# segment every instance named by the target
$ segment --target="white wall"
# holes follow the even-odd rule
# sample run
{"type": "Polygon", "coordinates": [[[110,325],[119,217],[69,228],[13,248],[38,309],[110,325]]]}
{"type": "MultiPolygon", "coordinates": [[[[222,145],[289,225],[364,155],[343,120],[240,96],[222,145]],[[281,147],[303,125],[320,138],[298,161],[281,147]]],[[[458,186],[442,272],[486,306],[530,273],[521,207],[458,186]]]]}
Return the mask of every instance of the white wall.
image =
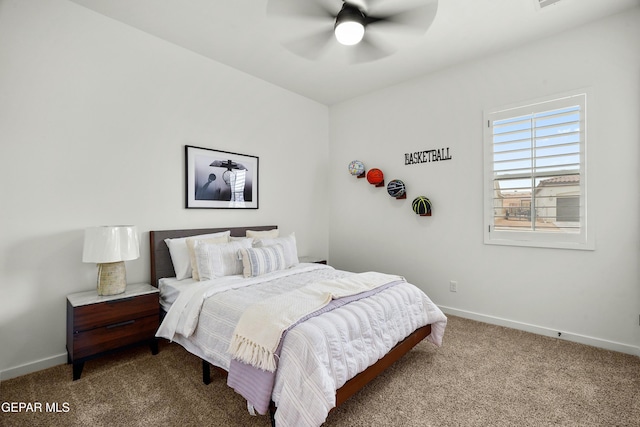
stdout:
{"type": "Polygon", "coordinates": [[[400,274],[426,291],[434,301],[450,313],[555,336],[560,332],[569,339],[640,355],[640,300],[638,195],[640,191],[639,169],[640,65],[640,8],[623,14],[515,50],[451,68],[336,105],[330,108],[330,262],[337,267],[359,271],[374,269],[400,274]],[[595,96],[588,100],[592,134],[588,135],[590,216],[595,221],[596,251],[581,251],[489,246],[483,244],[483,110],[590,86],[595,96]],[[385,172],[386,182],[395,178],[403,179],[408,187],[408,200],[393,200],[386,192],[348,174],[347,164],[354,159],[362,160],[367,168],[378,167],[385,172]],[[404,153],[450,146],[452,161],[404,166],[404,153]],[[433,204],[433,217],[420,217],[412,213],[411,200],[420,194],[429,197],[433,204]],[[458,292],[449,292],[449,280],[458,281],[458,292]]]}
{"type": "Polygon", "coordinates": [[[0,1],[0,342],[0,378],[6,378],[66,361],[65,338],[66,294],[95,287],[96,266],[80,262],[84,227],[113,224],[137,224],[142,234],[141,258],[127,263],[128,282],[149,281],[148,230],[155,229],[279,224],[283,233],[295,231],[301,255],[328,256],[327,166],[328,162],[328,108],[104,17],[75,4],[61,0],[0,1]],[[259,210],[184,210],[184,144],[260,156],[259,210]]]}
{"type": "Polygon", "coordinates": [[[546,333],[561,331],[570,338],[625,351],[636,351],[640,345],[639,234],[637,216],[639,141],[640,12],[627,13],[509,53],[463,65],[331,107],[329,116],[328,108],[62,0],[2,0],[0,4],[0,269],[0,380],[65,361],[65,295],[94,287],[95,266],[81,263],[83,228],[93,225],[135,223],[142,232],[142,258],[127,263],[129,283],[149,280],[147,230],[175,228],[278,223],[285,233],[295,230],[301,253],[326,257],[337,267],[358,270],[374,269],[403,274],[449,312],[546,333]],[[482,111],[486,108],[587,86],[593,87],[595,132],[590,138],[592,200],[597,222],[597,251],[587,252],[484,246],[482,240],[482,111]],[[183,145],[188,144],[260,156],[260,209],[247,211],[184,209],[183,145]],[[398,201],[346,172],[352,159],[362,159],[368,167],[381,167],[389,178],[403,178],[409,187],[409,200],[398,201]],[[450,146],[453,161],[404,167],[405,152],[450,146]],[[435,216],[420,219],[411,212],[410,200],[420,193],[432,198],[435,216]],[[449,279],[459,281],[458,293],[448,293],[449,279]],[[611,200],[619,200],[624,206],[609,214],[611,200]],[[284,166],[305,163],[303,171],[284,166]]]}

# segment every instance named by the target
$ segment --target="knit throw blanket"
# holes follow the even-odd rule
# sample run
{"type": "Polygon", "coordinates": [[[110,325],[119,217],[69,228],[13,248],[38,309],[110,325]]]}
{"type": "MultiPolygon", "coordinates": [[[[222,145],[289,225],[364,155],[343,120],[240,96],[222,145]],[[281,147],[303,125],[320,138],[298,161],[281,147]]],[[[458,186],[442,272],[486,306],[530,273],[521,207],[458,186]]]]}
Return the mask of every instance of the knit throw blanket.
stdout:
{"type": "Polygon", "coordinates": [[[275,296],[258,303],[254,304],[245,310],[236,327],[230,344],[229,351],[233,358],[269,372],[275,372],[277,366],[275,353],[284,332],[299,320],[327,305],[331,300],[345,297],[372,290],[391,282],[400,280],[404,281],[403,277],[375,272],[366,272],[349,276],[345,278],[314,283],[284,294],[275,296]]]}

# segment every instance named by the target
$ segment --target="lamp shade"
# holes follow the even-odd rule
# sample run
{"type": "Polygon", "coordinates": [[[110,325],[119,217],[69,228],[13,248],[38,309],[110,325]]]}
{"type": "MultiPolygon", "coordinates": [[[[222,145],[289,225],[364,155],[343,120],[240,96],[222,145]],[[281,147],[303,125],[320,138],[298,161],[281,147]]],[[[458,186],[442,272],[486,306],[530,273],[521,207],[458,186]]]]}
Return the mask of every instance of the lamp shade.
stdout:
{"type": "Polygon", "coordinates": [[[108,263],[131,260],[139,258],[139,240],[137,226],[100,226],[88,228],[85,231],[83,251],[83,262],[90,263],[108,263]]]}

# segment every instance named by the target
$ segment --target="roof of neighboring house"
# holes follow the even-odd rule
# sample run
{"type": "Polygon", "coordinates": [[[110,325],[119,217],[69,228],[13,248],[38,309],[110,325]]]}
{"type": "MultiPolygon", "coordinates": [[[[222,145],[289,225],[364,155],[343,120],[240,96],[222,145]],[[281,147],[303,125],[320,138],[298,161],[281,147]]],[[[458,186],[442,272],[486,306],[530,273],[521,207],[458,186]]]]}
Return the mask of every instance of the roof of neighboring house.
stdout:
{"type": "MultiPolygon", "coordinates": [[[[543,180],[537,185],[536,190],[537,192],[542,187],[546,187],[561,186],[569,184],[570,185],[579,185],[580,181],[580,175],[567,175],[565,176],[559,176],[543,180]]],[[[523,198],[532,196],[530,191],[505,191],[500,189],[497,181],[494,181],[494,185],[498,198],[523,198]]]]}
{"type": "Polygon", "coordinates": [[[527,198],[531,196],[531,192],[529,191],[514,191],[512,192],[501,192],[500,195],[501,196],[505,198],[522,198],[527,197],[527,198]]]}
{"type": "Polygon", "coordinates": [[[548,186],[553,186],[571,184],[580,184],[580,175],[567,175],[565,176],[560,176],[547,179],[540,182],[537,187],[548,186]]]}

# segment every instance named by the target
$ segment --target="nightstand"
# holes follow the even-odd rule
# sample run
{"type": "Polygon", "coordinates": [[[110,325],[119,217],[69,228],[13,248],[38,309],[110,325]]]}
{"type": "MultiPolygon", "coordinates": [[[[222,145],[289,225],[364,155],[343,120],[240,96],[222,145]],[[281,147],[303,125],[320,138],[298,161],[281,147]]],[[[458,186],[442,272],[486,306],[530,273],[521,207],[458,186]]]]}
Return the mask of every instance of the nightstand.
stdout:
{"type": "Polygon", "coordinates": [[[85,361],[103,355],[108,352],[139,343],[148,343],[151,347],[152,354],[157,354],[158,346],[155,334],[158,328],[160,311],[158,289],[148,284],[128,284],[125,292],[117,295],[99,296],[96,290],[75,293],[67,296],[67,340],[68,362],[73,364],[73,380],[79,379],[83,369],[85,361]]]}
{"type": "Polygon", "coordinates": [[[327,261],[318,257],[306,256],[301,256],[303,257],[299,257],[299,262],[304,263],[312,263],[327,264],[327,261]]]}

